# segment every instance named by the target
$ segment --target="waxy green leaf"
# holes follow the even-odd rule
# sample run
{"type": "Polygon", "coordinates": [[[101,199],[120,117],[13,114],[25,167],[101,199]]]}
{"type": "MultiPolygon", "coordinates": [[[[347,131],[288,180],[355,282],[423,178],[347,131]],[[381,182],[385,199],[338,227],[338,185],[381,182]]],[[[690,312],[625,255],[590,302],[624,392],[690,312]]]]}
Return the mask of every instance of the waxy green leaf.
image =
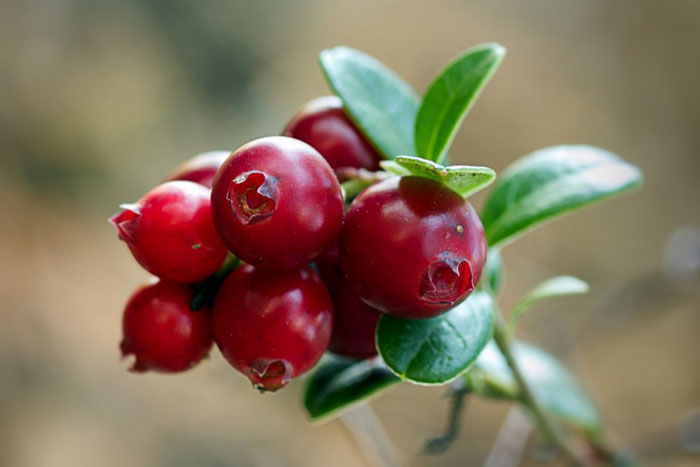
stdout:
{"type": "Polygon", "coordinates": [[[417,157],[399,155],[392,161],[381,161],[382,168],[398,175],[416,175],[437,181],[445,185],[465,198],[487,187],[496,177],[495,171],[487,167],[454,165],[446,167],[440,164],[417,157]]]}
{"type": "Polygon", "coordinates": [[[497,296],[501,289],[504,281],[505,271],[504,273],[505,268],[499,248],[490,248],[487,254],[487,258],[479,285],[482,288],[486,288],[495,296],[497,296]]]}
{"type": "Polygon", "coordinates": [[[544,222],[573,210],[640,186],[643,179],[642,173],[637,167],[626,162],[611,152],[591,146],[580,145],[576,146],[558,146],[542,149],[520,159],[503,172],[485,202],[481,217],[489,245],[493,246],[512,241],[518,236],[544,222]]]}
{"type": "Polygon", "coordinates": [[[378,357],[372,359],[356,360],[333,356],[318,365],[307,381],[304,396],[304,406],[311,419],[315,420],[336,415],[345,408],[362,401],[401,380],[387,369],[378,357]]]}
{"type": "Polygon", "coordinates": [[[368,139],[386,159],[392,159],[399,154],[415,154],[414,139],[415,120],[418,109],[418,98],[410,86],[395,73],[377,60],[359,51],[346,47],[337,47],[321,52],[319,60],[328,82],[333,91],[340,97],[350,117],[368,139]]]}
{"type": "MultiPolygon", "coordinates": [[[[530,344],[521,341],[512,343],[514,356],[535,397],[541,406],[554,416],[593,435],[599,434],[602,429],[602,423],[596,407],[574,376],[556,358],[544,351],[530,344]]],[[[503,397],[516,400],[519,398],[518,385],[505,359],[495,343],[491,341],[481,353],[472,369],[464,376],[474,392],[485,397],[503,397]]]]}
{"type": "Polygon", "coordinates": [[[572,276],[563,275],[551,278],[542,282],[538,285],[518,302],[513,308],[508,318],[509,327],[513,328],[521,315],[537,302],[543,300],[556,297],[585,293],[589,291],[589,285],[584,281],[572,276]]]}
{"type": "Polygon", "coordinates": [[[472,364],[492,336],[494,326],[493,303],[490,295],[482,291],[475,291],[462,303],[448,312],[433,318],[412,320],[397,318],[386,314],[381,317],[377,330],[377,345],[380,355],[388,367],[403,379],[414,383],[430,385],[443,384],[459,376],[472,364]]]}
{"type": "Polygon", "coordinates": [[[505,48],[498,44],[488,43],[470,49],[450,63],[430,84],[422,100],[415,122],[415,146],[419,156],[434,161],[442,161],[463,120],[484,87],[498,67],[505,54],[505,48]]]}

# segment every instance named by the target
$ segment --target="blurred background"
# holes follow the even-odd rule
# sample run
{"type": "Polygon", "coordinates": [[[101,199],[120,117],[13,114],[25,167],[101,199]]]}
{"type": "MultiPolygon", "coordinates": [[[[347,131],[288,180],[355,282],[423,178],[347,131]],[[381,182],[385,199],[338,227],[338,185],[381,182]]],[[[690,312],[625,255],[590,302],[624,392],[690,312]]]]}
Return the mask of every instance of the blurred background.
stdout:
{"type": "MultiPolygon", "coordinates": [[[[465,122],[450,152],[456,162],[503,168],[519,156],[552,144],[585,142],[613,150],[644,169],[647,181],[641,191],[565,218],[532,233],[506,248],[507,282],[501,305],[505,309],[538,282],[555,274],[573,274],[591,283],[591,294],[544,303],[523,321],[522,337],[536,341],[570,364],[601,408],[614,440],[635,450],[649,465],[698,465],[700,388],[700,59],[700,1],[455,1],[211,1],[5,0],[0,7],[0,296],[0,466],[361,466],[375,463],[340,419],[319,426],[308,423],[300,405],[302,384],[297,382],[274,396],[258,394],[213,351],[210,360],[182,376],[131,375],[117,353],[122,308],[132,289],[147,279],[106,221],[120,203],[136,200],[181,161],[201,151],[235,148],[251,139],[277,133],[306,100],[329,92],[316,63],[319,50],[344,43],[384,60],[421,94],[435,73],[455,55],[478,42],[497,41],[508,47],[508,56],[465,122]]],[[[483,465],[509,405],[475,400],[468,403],[460,439],[441,457],[420,454],[424,441],[442,432],[448,407],[443,388],[421,388],[405,384],[371,403],[403,465],[483,465]]],[[[545,461],[528,450],[523,465],[541,465],[545,461]]]]}

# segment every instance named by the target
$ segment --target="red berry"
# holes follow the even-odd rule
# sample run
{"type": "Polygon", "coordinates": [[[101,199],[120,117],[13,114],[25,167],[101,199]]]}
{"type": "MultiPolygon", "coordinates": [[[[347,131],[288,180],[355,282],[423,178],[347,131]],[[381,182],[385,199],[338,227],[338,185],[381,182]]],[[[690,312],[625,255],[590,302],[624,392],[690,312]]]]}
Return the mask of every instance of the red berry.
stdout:
{"type": "Polygon", "coordinates": [[[248,377],[259,390],[274,391],[281,388],[293,378],[305,373],[316,363],[328,346],[332,329],[332,304],[327,291],[318,275],[307,266],[299,269],[274,271],[258,269],[250,265],[245,265],[232,272],[222,286],[216,298],[213,310],[213,328],[214,338],[222,353],[232,366],[248,377]]]}
{"type": "Polygon", "coordinates": [[[202,185],[211,188],[217,171],[221,165],[230,154],[230,151],[212,151],[197,155],[186,161],[175,169],[166,179],[166,181],[179,180],[185,180],[194,182],[202,185]]]}
{"type": "Polygon", "coordinates": [[[127,303],[123,317],[123,331],[124,335],[121,345],[122,356],[133,355],[137,358],[130,370],[137,372],[144,372],[148,370],[163,372],[179,372],[189,369],[207,356],[212,344],[209,312],[205,309],[196,312],[190,310],[189,303],[195,291],[189,286],[160,281],[154,284],[142,286],[131,297],[127,303]]]}
{"type": "Polygon", "coordinates": [[[334,327],[329,350],[336,354],[353,358],[368,358],[377,355],[377,351],[375,343],[375,335],[380,316],[380,312],[366,304],[356,295],[347,282],[343,280],[332,292],[334,311],[334,327]]]}
{"type": "Polygon", "coordinates": [[[282,134],[299,139],[313,146],[328,162],[333,169],[348,167],[364,168],[375,171],[379,169],[379,162],[382,158],[351,121],[343,108],[341,99],[335,96],[318,97],[304,105],[288,124],[282,134]]]}
{"type": "Polygon", "coordinates": [[[368,358],[377,355],[375,340],[376,329],[380,316],[380,312],[366,304],[355,294],[343,276],[339,263],[337,242],[318,258],[316,263],[318,267],[322,278],[328,287],[333,303],[334,318],[333,329],[329,350],[336,354],[353,358],[368,358]]]}
{"type": "Polygon", "coordinates": [[[340,251],[342,268],[353,290],[368,304],[386,313],[405,318],[427,318],[441,314],[463,301],[474,289],[481,275],[485,260],[487,247],[481,221],[471,205],[457,194],[438,182],[418,177],[395,177],[368,188],[354,200],[347,214],[340,236],[340,251]]]}
{"type": "Polygon", "coordinates": [[[163,279],[174,282],[189,283],[201,281],[216,272],[228,252],[216,233],[211,217],[209,192],[207,188],[189,181],[170,181],[155,187],[134,204],[127,204],[120,206],[125,209],[109,220],[117,229],[120,239],[125,241],[135,258],[146,270],[163,279]]]}
{"type": "Polygon", "coordinates": [[[267,137],[250,142],[237,150],[224,162],[215,179],[211,195],[214,223],[225,244],[241,259],[258,267],[277,268],[293,268],[309,262],[323,251],[338,234],[343,214],[343,200],[340,186],[331,169],[315,149],[301,141],[285,137],[267,137]]]}

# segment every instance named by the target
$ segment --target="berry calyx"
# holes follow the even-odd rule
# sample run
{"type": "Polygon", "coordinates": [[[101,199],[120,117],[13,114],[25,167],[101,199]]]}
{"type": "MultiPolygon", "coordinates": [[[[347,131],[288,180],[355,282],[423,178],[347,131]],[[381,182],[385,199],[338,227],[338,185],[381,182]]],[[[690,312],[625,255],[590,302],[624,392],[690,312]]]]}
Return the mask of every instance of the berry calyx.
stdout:
{"type": "Polygon", "coordinates": [[[215,342],[231,365],[250,379],[254,386],[262,391],[275,391],[286,385],[290,380],[306,372],[316,363],[328,346],[332,330],[332,303],[324,284],[315,272],[307,266],[297,269],[274,271],[260,269],[245,264],[232,272],[223,284],[217,296],[213,309],[213,330],[215,342]]]}
{"type": "Polygon", "coordinates": [[[276,180],[262,172],[256,171],[251,171],[240,175],[231,182],[227,196],[231,209],[235,214],[240,222],[244,225],[262,220],[272,214],[276,207],[278,197],[277,180],[276,180]]]}
{"type": "Polygon", "coordinates": [[[405,318],[427,318],[441,314],[463,301],[475,288],[480,278],[486,257],[487,246],[481,222],[471,205],[456,193],[438,182],[419,177],[410,176],[392,178],[372,186],[359,195],[350,206],[340,236],[341,265],[351,287],[367,304],[385,313],[405,318]]]}
{"type": "Polygon", "coordinates": [[[282,134],[304,141],[316,149],[328,162],[333,169],[345,167],[365,168],[374,171],[379,169],[379,162],[383,159],[352,122],[344,109],[341,99],[335,96],[323,96],[315,99],[305,104],[291,120],[282,134]]]}
{"type": "Polygon", "coordinates": [[[195,312],[190,309],[189,303],[194,294],[193,288],[185,285],[160,281],[154,284],[144,285],[131,296],[126,306],[123,317],[123,339],[120,346],[123,358],[129,355],[135,356],[135,360],[129,371],[138,372],[153,371],[170,373],[184,371],[194,366],[207,355],[212,345],[212,339],[210,327],[210,315],[206,308],[195,312]]]}
{"type": "Polygon", "coordinates": [[[301,141],[285,137],[267,137],[250,142],[237,150],[224,162],[215,179],[211,195],[212,211],[215,226],[224,242],[237,257],[255,266],[269,268],[294,268],[309,262],[321,253],[338,234],[343,215],[343,200],[340,186],[328,163],[309,145],[301,141]]]}
{"type": "Polygon", "coordinates": [[[181,180],[191,181],[207,187],[211,188],[217,171],[221,165],[231,153],[231,151],[212,151],[199,154],[186,161],[175,169],[166,179],[166,181],[181,180]]]}
{"type": "Polygon", "coordinates": [[[202,280],[216,272],[228,252],[215,231],[211,216],[209,190],[203,186],[189,181],[171,181],[160,185],[150,191],[135,203],[122,205],[123,210],[109,220],[116,228],[120,239],[126,242],[135,259],[148,271],[164,280],[183,283],[194,283],[202,280]]]}

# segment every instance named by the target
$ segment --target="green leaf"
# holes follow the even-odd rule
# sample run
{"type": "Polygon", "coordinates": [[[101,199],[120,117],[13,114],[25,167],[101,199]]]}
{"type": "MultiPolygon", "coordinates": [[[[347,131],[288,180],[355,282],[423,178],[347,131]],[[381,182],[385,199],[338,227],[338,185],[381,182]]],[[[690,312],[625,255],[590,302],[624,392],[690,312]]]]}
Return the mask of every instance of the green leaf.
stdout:
{"type": "Polygon", "coordinates": [[[500,64],[505,54],[505,48],[499,44],[489,43],[472,48],[451,62],[430,84],[422,100],[415,122],[415,145],[419,156],[434,161],[442,161],[445,154],[463,120],[484,87],[500,64]]]}
{"type": "Polygon", "coordinates": [[[316,420],[338,414],[342,410],[353,404],[357,403],[400,381],[396,376],[385,367],[379,358],[356,360],[339,357],[331,357],[327,360],[319,364],[307,381],[304,396],[304,405],[311,419],[316,420]]]}
{"type": "MultiPolygon", "coordinates": [[[[556,417],[593,435],[599,434],[602,430],[602,423],[596,407],[574,376],[556,359],[546,352],[530,344],[520,341],[512,344],[515,358],[523,372],[523,376],[530,386],[534,396],[543,408],[556,417]]],[[[475,381],[479,383],[471,386],[475,392],[485,397],[505,397],[518,400],[518,386],[510,369],[495,343],[491,341],[480,355],[474,366],[465,377],[469,383],[475,381]]]]}
{"type": "Polygon", "coordinates": [[[389,368],[402,378],[414,383],[430,385],[443,384],[459,376],[473,363],[492,335],[494,326],[493,303],[489,294],[482,291],[475,291],[461,304],[446,313],[433,318],[413,320],[402,319],[386,315],[381,317],[377,330],[377,346],[381,357],[389,368]]]}
{"type": "Polygon", "coordinates": [[[548,279],[538,285],[515,305],[508,318],[508,325],[512,328],[523,313],[529,309],[536,302],[550,298],[585,293],[589,291],[589,285],[584,281],[572,276],[563,275],[548,279]]]}
{"type": "Polygon", "coordinates": [[[499,248],[490,248],[488,251],[486,263],[478,286],[487,288],[494,296],[498,295],[503,285],[505,273],[505,268],[499,248]]]}
{"type": "Polygon", "coordinates": [[[392,161],[382,161],[381,164],[383,169],[399,175],[414,175],[435,180],[445,185],[465,198],[483,189],[493,182],[496,177],[495,171],[487,167],[475,166],[464,166],[458,165],[446,167],[440,164],[417,157],[400,155],[392,161]]]}
{"type": "Polygon", "coordinates": [[[493,246],[511,241],[523,233],[546,221],[570,211],[640,186],[643,179],[642,171],[612,153],[602,149],[589,146],[555,146],[537,151],[520,159],[503,172],[485,202],[481,218],[485,229],[489,245],[493,246]]]}
{"type": "Polygon", "coordinates": [[[399,164],[395,160],[387,161],[381,161],[380,164],[381,168],[385,171],[399,176],[405,176],[412,175],[410,171],[399,164]]]}
{"type": "Polygon", "coordinates": [[[319,60],[328,82],[333,91],[341,98],[350,117],[383,156],[388,159],[392,159],[399,154],[415,154],[414,139],[415,116],[418,110],[418,98],[410,86],[391,70],[375,59],[359,51],[346,47],[337,47],[321,52],[319,60]]]}

